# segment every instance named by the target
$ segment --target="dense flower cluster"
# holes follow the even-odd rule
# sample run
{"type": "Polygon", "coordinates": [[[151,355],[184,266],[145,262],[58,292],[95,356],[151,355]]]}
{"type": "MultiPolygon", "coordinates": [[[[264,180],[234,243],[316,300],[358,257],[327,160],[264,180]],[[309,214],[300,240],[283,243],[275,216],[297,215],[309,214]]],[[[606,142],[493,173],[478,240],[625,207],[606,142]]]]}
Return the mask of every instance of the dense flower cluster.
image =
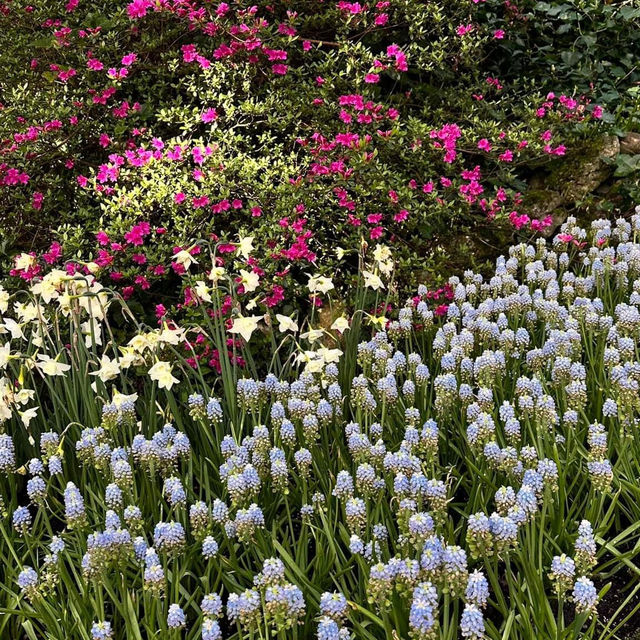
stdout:
{"type": "MultiPolygon", "coordinates": [[[[636,346],[640,328],[640,212],[630,220],[596,221],[587,233],[571,217],[552,242],[513,246],[488,279],[470,271],[449,280],[450,301],[435,311],[424,287],[366,340],[345,343],[344,352],[321,347],[321,357],[298,358],[299,374],[221,377],[216,392],[187,367],[178,386],[171,372],[181,366],[179,346],[189,331],[175,327],[141,332],[125,348],[115,376],[82,376],[80,348],[96,349],[112,302],[100,288],[65,293],[77,278],[51,289],[51,301],[75,323],[94,322],[86,340],[50,356],[45,302],[16,303],[17,322],[3,303],[4,430],[0,442],[5,537],[17,555],[10,586],[18,599],[7,605],[16,626],[37,612],[39,629],[53,637],[126,638],[132,628],[151,633],[196,629],[203,639],[244,638],[264,632],[322,639],[408,637],[415,639],[503,637],[509,627],[524,638],[548,637],[568,630],[582,637],[594,637],[604,551],[638,537],[617,520],[639,518],[635,493],[624,488],[636,483],[640,370],[636,346]],[[34,388],[69,418],[49,429],[37,410],[25,418],[37,396],[12,377],[21,367],[31,372],[34,388]],[[88,393],[82,412],[60,405],[60,394],[84,387],[88,393]],[[120,393],[135,369],[148,367],[155,360],[138,393],[120,393]],[[39,326],[38,358],[31,356],[28,337],[39,326]],[[92,313],[91,301],[102,297],[101,311],[92,313]],[[26,494],[15,490],[23,473],[26,494]]],[[[388,256],[381,248],[365,279],[383,274],[388,256]]],[[[624,577],[624,565],[608,561],[608,567],[624,577]]],[[[327,285],[319,278],[310,288],[327,285]]]]}

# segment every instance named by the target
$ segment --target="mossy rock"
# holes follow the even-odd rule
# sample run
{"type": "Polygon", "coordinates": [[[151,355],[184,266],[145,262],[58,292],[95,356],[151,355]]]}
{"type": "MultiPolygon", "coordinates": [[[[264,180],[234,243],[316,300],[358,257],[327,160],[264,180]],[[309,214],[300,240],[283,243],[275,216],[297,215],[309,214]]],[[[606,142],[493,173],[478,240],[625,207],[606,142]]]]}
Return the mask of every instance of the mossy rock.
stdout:
{"type": "Polygon", "coordinates": [[[612,167],[607,161],[615,158],[620,151],[620,143],[617,136],[605,136],[597,141],[592,145],[586,146],[560,166],[558,170],[550,175],[547,184],[549,188],[562,194],[566,204],[574,205],[596,189],[611,175],[612,167]]]}

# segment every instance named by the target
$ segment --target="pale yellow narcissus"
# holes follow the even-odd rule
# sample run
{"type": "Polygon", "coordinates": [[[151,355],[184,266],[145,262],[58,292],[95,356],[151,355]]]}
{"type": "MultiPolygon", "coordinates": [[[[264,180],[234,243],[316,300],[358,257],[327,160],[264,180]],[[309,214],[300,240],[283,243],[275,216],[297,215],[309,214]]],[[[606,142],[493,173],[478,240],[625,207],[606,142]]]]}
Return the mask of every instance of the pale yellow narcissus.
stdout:
{"type": "Polygon", "coordinates": [[[238,251],[246,260],[254,250],[253,242],[254,238],[252,235],[247,237],[241,238],[238,244],[238,251]]]}
{"type": "Polygon", "coordinates": [[[37,357],[39,361],[36,365],[43,374],[47,376],[59,376],[64,377],[66,372],[70,370],[71,366],[67,364],[58,362],[58,361],[45,354],[38,354],[37,357]]]}
{"type": "Polygon", "coordinates": [[[163,361],[157,361],[149,370],[149,375],[152,380],[157,382],[159,388],[166,388],[167,390],[171,389],[173,385],[179,383],[179,380],[172,375],[172,366],[169,362],[163,361]]]}
{"type": "Polygon", "coordinates": [[[68,279],[68,275],[63,271],[58,269],[54,269],[43,277],[40,281],[36,282],[31,288],[31,292],[35,295],[40,297],[46,303],[48,303],[60,296],[61,285],[64,280],[68,279]]]}
{"type": "Polygon", "coordinates": [[[170,345],[175,346],[182,342],[184,338],[184,329],[180,328],[175,329],[171,329],[166,326],[163,329],[157,336],[157,342],[170,345]]]}
{"type": "Polygon", "coordinates": [[[349,323],[348,319],[342,316],[335,320],[331,326],[331,329],[335,330],[342,334],[349,328],[349,323]]]}
{"type": "Polygon", "coordinates": [[[384,330],[388,321],[385,315],[379,316],[374,316],[367,314],[368,318],[370,322],[373,326],[377,326],[384,330]]]}
{"type": "Polygon", "coordinates": [[[100,369],[90,374],[90,375],[99,377],[103,383],[116,378],[120,373],[120,368],[119,364],[115,359],[111,360],[107,355],[103,355],[100,362],[100,369]]]}
{"type": "Polygon", "coordinates": [[[128,368],[133,365],[140,365],[144,363],[144,359],[138,354],[135,351],[132,347],[119,347],[121,354],[119,360],[120,368],[124,370],[128,368]]]}
{"type": "Polygon", "coordinates": [[[102,344],[102,324],[95,318],[91,318],[80,325],[81,331],[85,338],[85,345],[89,348],[96,345],[101,346],[102,344]]]}
{"type": "Polygon", "coordinates": [[[38,407],[33,407],[23,411],[17,411],[25,427],[28,427],[32,419],[37,416],[38,407]]]}
{"type": "Polygon", "coordinates": [[[259,276],[255,273],[251,272],[241,269],[240,271],[241,279],[241,283],[246,293],[255,291],[259,285],[259,276]]]}
{"type": "Polygon", "coordinates": [[[0,285],[0,313],[5,313],[8,308],[9,299],[10,297],[8,292],[0,285]]]}
{"type": "Polygon", "coordinates": [[[31,266],[35,264],[36,260],[35,256],[26,253],[22,253],[16,257],[14,261],[14,265],[17,270],[27,272],[31,266]]]}
{"type": "Polygon", "coordinates": [[[374,273],[369,271],[363,270],[364,282],[365,287],[377,290],[384,288],[384,284],[378,275],[374,273]]]}
{"type": "Polygon", "coordinates": [[[10,318],[6,318],[3,323],[0,324],[0,334],[7,333],[11,333],[11,340],[23,339],[24,335],[22,331],[21,325],[17,323],[14,319],[10,318]]]}
{"type": "Polygon", "coordinates": [[[323,330],[319,329],[312,329],[302,334],[301,333],[301,338],[306,339],[312,344],[321,338],[324,334],[323,330]]]}
{"type": "Polygon", "coordinates": [[[324,366],[324,360],[314,351],[307,350],[297,355],[297,362],[301,363],[305,363],[305,371],[312,373],[317,373],[321,372],[324,366]]]}
{"type": "Polygon", "coordinates": [[[210,294],[210,290],[206,283],[201,280],[197,280],[194,286],[193,290],[198,299],[205,302],[209,303],[213,302],[210,294]]]}
{"type": "Polygon", "coordinates": [[[327,277],[318,275],[309,276],[308,286],[310,293],[321,293],[325,294],[329,291],[334,289],[334,285],[331,279],[327,277]]]}
{"type": "Polygon", "coordinates": [[[0,378],[0,424],[5,421],[11,418],[12,412],[9,404],[12,391],[10,383],[7,378],[0,378]]]}
{"type": "Polygon", "coordinates": [[[249,341],[252,334],[257,328],[259,321],[263,319],[263,316],[248,316],[246,317],[240,316],[234,319],[232,327],[229,332],[233,334],[240,334],[247,343],[249,341]]]}
{"type": "Polygon", "coordinates": [[[209,278],[212,282],[215,288],[220,280],[224,278],[226,272],[224,268],[219,266],[213,266],[209,273],[209,278]]]}
{"type": "Polygon", "coordinates": [[[123,394],[114,388],[113,391],[113,403],[118,409],[121,408],[124,403],[135,403],[138,398],[138,393],[128,394],[123,394]]]}
{"type": "Polygon", "coordinates": [[[196,260],[188,250],[183,249],[178,252],[173,256],[173,260],[178,264],[182,265],[187,272],[192,264],[198,264],[197,260],[196,260]]]}
{"type": "Polygon", "coordinates": [[[276,318],[279,324],[278,329],[282,334],[288,331],[294,332],[294,333],[298,331],[298,326],[296,322],[288,316],[281,314],[276,314],[276,318]]]}
{"type": "Polygon", "coordinates": [[[30,389],[26,389],[22,388],[16,393],[14,393],[14,399],[15,403],[20,405],[24,405],[30,401],[35,397],[35,391],[30,389]]]}
{"type": "Polygon", "coordinates": [[[390,249],[384,245],[377,245],[374,251],[374,258],[381,272],[388,277],[393,270],[394,265],[390,249]]]}
{"type": "Polygon", "coordinates": [[[343,354],[342,350],[338,349],[330,349],[325,347],[321,347],[316,352],[322,359],[325,364],[334,363],[338,363],[340,358],[343,354]]]}
{"type": "Polygon", "coordinates": [[[35,304],[31,303],[15,303],[14,310],[20,322],[26,323],[35,320],[38,316],[38,308],[35,304]]]}
{"type": "Polygon", "coordinates": [[[3,346],[0,347],[0,370],[5,368],[10,358],[10,343],[6,342],[3,346]]]}

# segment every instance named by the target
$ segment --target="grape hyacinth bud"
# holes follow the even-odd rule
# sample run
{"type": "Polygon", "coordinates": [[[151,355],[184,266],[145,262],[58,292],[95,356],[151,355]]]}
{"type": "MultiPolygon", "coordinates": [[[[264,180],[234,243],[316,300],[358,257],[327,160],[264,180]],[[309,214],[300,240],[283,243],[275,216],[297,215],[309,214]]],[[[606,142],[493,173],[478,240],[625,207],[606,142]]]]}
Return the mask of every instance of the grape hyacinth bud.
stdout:
{"type": "Polygon", "coordinates": [[[20,573],[17,579],[17,583],[22,592],[29,600],[33,600],[38,594],[38,590],[39,584],[38,575],[33,568],[26,566],[20,573]]]}
{"type": "Polygon", "coordinates": [[[201,636],[202,640],[222,640],[222,632],[218,621],[210,618],[204,618],[201,629],[201,636]]]}
{"type": "Polygon", "coordinates": [[[443,555],[443,568],[444,590],[449,592],[454,597],[464,592],[468,578],[467,559],[465,551],[458,546],[452,545],[445,547],[443,555]]]}
{"type": "Polygon", "coordinates": [[[218,545],[215,539],[211,536],[207,536],[202,543],[202,554],[204,558],[208,560],[215,557],[218,552],[218,545]]]}
{"type": "Polygon", "coordinates": [[[204,615],[208,617],[219,618],[223,616],[223,606],[221,597],[217,594],[212,593],[205,595],[201,603],[201,608],[204,615]]]}
{"type": "Polygon", "coordinates": [[[475,570],[469,576],[465,592],[465,599],[479,608],[484,608],[487,603],[489,595],[489,586],[486,577],[482,572],[475,570]]]}
{"type": "Polygon", "coordinates": [[[463,638],[470,638],[473,640],[479,640],[485,637],[484,635],[485,629],[484,620],[482,612],[474,603],[466,603],[461,617],[460,626],[460,631],[463,638]]]}
{"type": "Polygon", "coordinates": [[[483,512],[479,512],[470,516],[468,520],[466,541],[471,551],[472,557],[477,558],[489,555],[493,552],[493,537],[491,531],[489,518],[483,512]]]}
{"type": "Polygon", "coordinates": [[[321,615],[326,616],[334,620],[339,621],[345,618],[347,613],[347,600],[341,593],[337,592],[330,593],[325,591],[321,596],[320,601],[320,611],[321,615]]]}
{"type": "Polygon", "coordinates": [[[111,640],[113,637],[113,631],[110,622],[106,621],[99,622],[94,622],[91,628],[91,636],[92,640],[111,640]]]}
{"type": "Polygon", "coordinates": [[[260,596],[258,592],[252,589],[247,589],[241,594],[230,594],[227,603],[227,613],[230,623],[239,622],[242,627],[246,629],[250,628],[258,622],[261,603],[260,596]]]}
{"type": "Polygon", "coordinates": [[[596,612],[596,607],[598,600],[598,595],[593,582],[583,575],[577,579],[574,585],[573,592],[573,599],[575,603],[577,613],[587,613],[591,614],[596,612]]]}
{"type": "Polygon", "coordinates": [[[86,521],[84,501],[78,489],[74,483],[68,482],[67,486],[64,492],[65,516],[70,529],[76,528],[82,526],[86,521]]]}
{"type": "Polygon", "coordinates": [[[167,619],[167,626],[171,629],[175,629],[184,628],[186,625],[186,617],[182,608],[178,605],[174,603],[170,605],[168,614],[167,619]]]}
{"type": "Polygon", "coordinates": [[[552,562],[549,574],[549,578],[554,582],[557,592],[561,594],[570,589],[574,582],[576,570],[575,561],[570,557],[563,554],[560,556],[554,556],[552,562]]]}
{"type": "Polygon", "coordinates": [[[200,539],[204,535],[205,531],[209,524],[210,516],[209,508],[207,507],[206,503],[199,501],[190,506],[189,513],[189,517],[192,530],[195,537],[200,539]]]}

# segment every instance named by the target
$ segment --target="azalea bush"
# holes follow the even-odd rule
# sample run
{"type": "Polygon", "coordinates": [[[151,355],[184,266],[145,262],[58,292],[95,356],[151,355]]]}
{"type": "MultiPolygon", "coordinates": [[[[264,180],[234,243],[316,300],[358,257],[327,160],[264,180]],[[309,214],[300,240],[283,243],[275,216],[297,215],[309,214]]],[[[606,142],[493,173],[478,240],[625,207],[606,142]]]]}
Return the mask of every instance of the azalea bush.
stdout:
{"type": "Polygon", "coordinates": [[[386,0],[369,5],[355,2],[219,3],[180,0],[96,2],[69,0],[34,4],[16,0],[2,5],[0,220],[7,269],[16,252],[33,252],[42,260],[94,262],[101,267],[104,286],[113,287],[144,309],[170,291],[172,300],[158,300],[167,307],[177,304],[180,287],[171,266],[172,255],[204,242],[229,244],[251,236],[259,250],[243,268],[260,276],[260,305],[300,308],[306,273],[317,260],[331,273],[345,250],[351,257],[341,271],[341,283],[349,286],[357,271],[360,242],[384,241],[394,248],[399,283],[406,293],[423,281],[437,282],[443,265],[481,263],[519,232],[551,231],[552,217],[536,218],[527,202],[527,183],[533,172],[554,170],[568,157],[578,157],[603,134],[634,125],[636,71],[630,62],[638,50],[636,13],[626,1],[601,8],[597,2],[569,11],[566,4],[462,0],[418,2],[386,0]],[[598,52],[615,39],[621,59],[619,67],[604,58],[597,75],[577,36],[589,39],[590,28],[598,31],[598,52]],[[539,37],[556,41],[557,49],[530,45],[539,37]],[[593,26],[582,19],[593,12],[593,26]]]}
{"type": "MultiPolygon", "coordinates": [[[[2,637],[69,639],[180,638],[469,638],[628,638],[637,629],[639,528],[638,335],[640,328],[640,211],[629,220],[597,220],[586,231],[571,217],[552,241],[513,245],[488,279],[470,270],[448,280],[449,303],[437,305],[423,285],[396,312],[388,311],[394,259],[386,247],[360,253],[356,312],[323,330],[315,313],[305,318],[259,313],[235,293],[235,278],[222,272],[199,293],[199,304],[181,326],[166,322],[157,329],[141,324],[122,297],[88,275],[52,272],[14,293],[0,292],[1,331],[0,554],[4,566],[0,627],[2,637]],[[200,339],[219,347],[220,374],[187,360],[200,339]],[[133,326],[128,344],[114,340],[113,319],[133,326]],[[264,372],[254,368],[252,343],[260,342],[264,372]],[[227,294],[235,309],[227,322],[219,311],[227,294]]],[[[307,286],[330,305],[333,287],[329,277],[315,274],[307,286]]]]}

